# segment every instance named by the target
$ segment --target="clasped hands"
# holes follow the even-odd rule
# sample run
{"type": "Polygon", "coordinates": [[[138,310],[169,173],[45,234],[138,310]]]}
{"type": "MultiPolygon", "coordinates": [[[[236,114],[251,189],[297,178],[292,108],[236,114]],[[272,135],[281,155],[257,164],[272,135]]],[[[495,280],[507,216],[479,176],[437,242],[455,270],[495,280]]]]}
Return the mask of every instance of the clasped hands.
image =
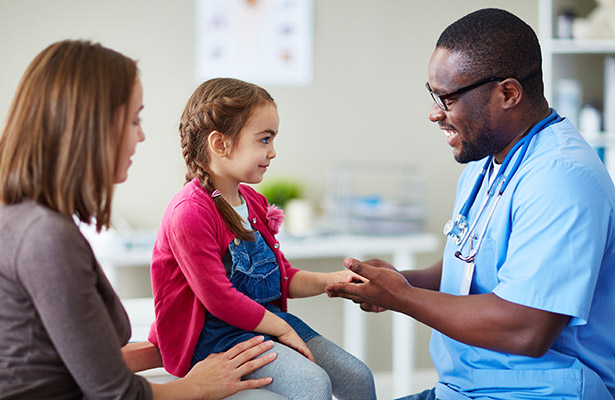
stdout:
{"type": "Polygon", "coordinates": [[[404,276],[400,273],[390,264],[382,260],[374,259],[362,262],[353,258],[346,258],[343,263],[346,268],[362,278],[361,280],[355,279],[349,282],[342,282],[330,284],[325,287],[325,292],[330,297],[340,297],[348,299],[360,305],[361,309],[370,312],[380,312],[386,310],[396,310],[399,306],[399,297],[410,285],[404,276]]]}

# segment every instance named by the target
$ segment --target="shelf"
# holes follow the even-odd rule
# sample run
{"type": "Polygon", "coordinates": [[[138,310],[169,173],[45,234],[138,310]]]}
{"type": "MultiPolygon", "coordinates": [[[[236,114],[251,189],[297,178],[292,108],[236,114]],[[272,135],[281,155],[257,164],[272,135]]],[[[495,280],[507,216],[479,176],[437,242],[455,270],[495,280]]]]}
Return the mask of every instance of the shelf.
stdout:
{"type": "Polygon", "coordinates": [[[548,41],[547,45],[550,45],[552,55],[553,54],[615,54],[615,40],[608,39],[590,39],[586,40],[564,39],[552,39],[548,41]]]}
{"type": "MultiPolygon", "coordinates": [[[[607,73],[607,58],[615,55],[615,38],[609,39],[561,39],[554,36],[557,24],[557,16],[564,8],[572,8],[580,16],[584,18],[591,13],[600,2],[595,0],[538,0],[539,36],[543,51],[544,90],[546,98],[553,102],[555,109],[559,108],[555,83],[567,78],[575,80],[579,83],[581,90],[575,101],[579,110],[588,100],[603,102],[603,123],[606,131],[600,132],[581,132],[586,141],[593,147],[597,149],[611,176],[615,179],[615,130],[611,119],[614,114],[613,107],[614,101],[607,101],[607,97],[611,99],[613,89],[606,89],[607,73]]],[[[575,112],[567,109],[566,113],[575,112]]]]}

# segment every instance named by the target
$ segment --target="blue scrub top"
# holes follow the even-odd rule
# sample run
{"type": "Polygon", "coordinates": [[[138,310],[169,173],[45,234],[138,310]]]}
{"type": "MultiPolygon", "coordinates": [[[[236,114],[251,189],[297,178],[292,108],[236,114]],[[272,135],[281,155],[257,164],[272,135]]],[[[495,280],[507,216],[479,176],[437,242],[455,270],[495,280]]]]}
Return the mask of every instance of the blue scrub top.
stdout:
{"type": "MultiPolygon", "coordinates": [[[[615,397],[615,193],[611,178],[594,150],[585,141],[569,121],[564,120],[546,128],[534,137],[525,157],[498,204],[477,255],[470,294],[493,293],[505,300],[539,309],[571,316],[571,320],[548,352],[539,358],[501,353],[462,344],[434,330],[429,350],[441,380],[435,388],[438,399],[508,399],[531,398],[611,399],[615,397]]],[[[458,247],[449,236],[444,253],[441,291],[459,296],[462,274],[466,264],[453,256],[458,247]]],[[[454,210],[456,216],[469,194],[483,165],[483,160],[469,164],[460,178],[454,210]]],[[[468,223],[473,224],[487,189],[484,182],[469,214],[468,223]]],[[[467,244],[462,253],[468,254],[467,244]]],[[[476,231],[483,229],[480,222],[476,231]]]]}

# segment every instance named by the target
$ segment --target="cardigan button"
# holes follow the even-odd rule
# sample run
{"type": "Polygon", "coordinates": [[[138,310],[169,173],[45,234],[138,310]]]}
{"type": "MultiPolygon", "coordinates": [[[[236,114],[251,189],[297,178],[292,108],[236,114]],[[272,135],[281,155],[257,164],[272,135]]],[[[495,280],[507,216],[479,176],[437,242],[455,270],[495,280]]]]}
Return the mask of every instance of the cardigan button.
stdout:
{"type": "Polygon", "coordinates": [[[274,246],[275,249],[279,248],[279,243],[275,243],[274,246]]]}
{"type": "Polygon", "coordinates": [[[257,219],[255,218],[253,218],[252,223],[256,224],[257,223],[257,219]]]}

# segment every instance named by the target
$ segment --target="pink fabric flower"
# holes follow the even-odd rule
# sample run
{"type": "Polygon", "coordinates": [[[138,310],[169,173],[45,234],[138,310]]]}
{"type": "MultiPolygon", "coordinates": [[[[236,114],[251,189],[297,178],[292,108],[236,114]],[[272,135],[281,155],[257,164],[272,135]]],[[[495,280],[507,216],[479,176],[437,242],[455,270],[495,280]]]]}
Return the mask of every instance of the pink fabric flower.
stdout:
{"type": "Polygon", "coordinates": [[[272,204],[267,209],[266,215],[267,223],[269,228],[274,234],[278,233],[281,225],[282,225],[284,218],[284,211],[278,207],[272,204]]]}

